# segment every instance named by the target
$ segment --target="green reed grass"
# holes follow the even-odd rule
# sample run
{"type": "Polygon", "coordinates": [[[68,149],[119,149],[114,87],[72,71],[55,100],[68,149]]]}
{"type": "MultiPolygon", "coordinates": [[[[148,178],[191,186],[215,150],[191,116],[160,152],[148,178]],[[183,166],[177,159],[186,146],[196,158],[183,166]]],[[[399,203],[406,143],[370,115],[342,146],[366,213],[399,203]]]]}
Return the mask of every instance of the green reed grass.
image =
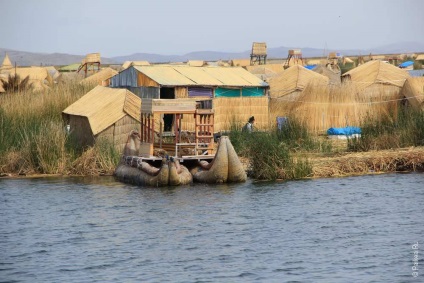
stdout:
{"type": "Polygon", "coordinates": [[[91,149],[77,150],[67,134],[66,134],[61,114],[64,109],[77,100],[94,87],[79,84],[75,82],[71,82],[52,86],[51,88],[43,92],[36,92],[30,91],[15,93],[8,93],[0,95],[0,172],[34,174],[38,173],[45,174],[65,174],[74,173],[83,175],[87,173],[92,175],[94,171],[107,174],[113,172],[119,156],[112,145],[108,145],[104,142],[97,144],[91,149]],[[81,161],[88,155],[90,160],[94,160],[94,164],[90,164],[86,173],[82,167],[75,171],[74,165],[88,163],[88,161],[81,161]],[[85,153],[90,150],[90,154],[85,153]],[[93,151],[96,156],[92,156],[93,151]]]}
{"type": "Polygon", "coordinates": [[[348,143],[348,151],[366,151],[373,150],[392,149],[413,146],[424,146],[424,112],[421,110],[415,110],[409,107],[399,108],[397,113],[378,118],[369,118],[364,120],[361,126],[362,132],[361,138],[349,140],[348,143]]]}

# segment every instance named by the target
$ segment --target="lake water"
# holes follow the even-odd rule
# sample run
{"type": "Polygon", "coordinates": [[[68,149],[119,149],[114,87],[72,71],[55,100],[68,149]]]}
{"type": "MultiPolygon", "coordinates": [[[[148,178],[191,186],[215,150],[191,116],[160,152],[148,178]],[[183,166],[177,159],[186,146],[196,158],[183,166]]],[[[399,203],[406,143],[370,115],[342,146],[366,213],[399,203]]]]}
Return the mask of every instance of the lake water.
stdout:
{"type": "Polygon", "coordinates": [[[230,185],[196,185],[173,188],[141,188],[116,182],[112,177],[78,178],[0,179],[0,282],[424,282],[424,174],[412,173],[280,182],[252,182],[230,185]],[[418,242],[419,261],[415,262],[413,245],[418,242]],[[414,263],[418,264],[418,277],[411,276],[414,263]]]}

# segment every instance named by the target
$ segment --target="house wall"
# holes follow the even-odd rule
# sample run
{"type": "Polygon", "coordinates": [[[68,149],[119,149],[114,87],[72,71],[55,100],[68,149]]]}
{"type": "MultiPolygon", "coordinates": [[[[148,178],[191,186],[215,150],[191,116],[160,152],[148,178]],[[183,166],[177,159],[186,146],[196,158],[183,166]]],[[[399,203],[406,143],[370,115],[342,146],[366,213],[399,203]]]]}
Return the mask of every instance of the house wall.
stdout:
{"type": "Polygon", "coordinates": [[[213,105],[215,125],[214,130],[217,132],[230,130],[234,126],[243,126],[248,121],[249,117],[254,116],[255,118],[255,128],[261,130],[269,129],[269,97],[265,96],[261,96],[259,97],[222,97],[213,99],[213,105]]]}
{"type": "Polygon", "coordinates": [[[114,145],[117,150],[122,153],[128,138],[128,134],[133,130],[140,131],[140,123],[129,115],[126,115],[115,123],[107,128],[96,136],[96,141],[103,139],[109,142],[113,142],[114,145]]]}
{"type": "MultiPolygon", "coordinates": [[[[159,87],[160,85],[156,82],[148,77],[144,74],[139,72],[137,72],[137,86],[150,87],[159,87]]],[[[131,68],[129,69],[136,70],[132,68],[131,68]]]]}

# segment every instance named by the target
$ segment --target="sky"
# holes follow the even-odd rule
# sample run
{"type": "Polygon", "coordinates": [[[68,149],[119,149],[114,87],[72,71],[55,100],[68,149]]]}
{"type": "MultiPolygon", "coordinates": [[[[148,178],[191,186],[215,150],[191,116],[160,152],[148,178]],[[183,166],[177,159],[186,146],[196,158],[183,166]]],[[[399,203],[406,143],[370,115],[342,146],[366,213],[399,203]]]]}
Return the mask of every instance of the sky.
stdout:
{"type": "Polygon", "coordinates": [[[0,48],[43,53],[62,53],[82,55],[99,51],[102,57],[110,57],[128,55],[136,53],[152,53],[166,55],[182,55],[194,51],[214,51],[239,52],[250,50],[253,42],[266,42],[268,48],[281,47],[303,48],[307,47],[339,50],[354,49],[362,50],[404,41],[424,42],[424,0],[353,0],[349,1],[337,0],[262,0],[258,1],[242,0],[113,0],[0,0],[0,48]]]}

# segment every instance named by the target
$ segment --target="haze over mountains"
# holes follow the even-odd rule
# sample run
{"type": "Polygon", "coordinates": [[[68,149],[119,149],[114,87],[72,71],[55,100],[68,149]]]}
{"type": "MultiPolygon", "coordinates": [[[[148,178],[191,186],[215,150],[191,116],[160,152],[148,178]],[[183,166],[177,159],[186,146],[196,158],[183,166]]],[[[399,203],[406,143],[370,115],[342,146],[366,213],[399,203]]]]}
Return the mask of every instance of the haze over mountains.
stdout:
{"type": "MultiPolygon", "coordinates": [[[[194,51],[183,55],[164,55],[148,53],[137,53],[129,55],[112,57],[110,58],[102,57],[102,64],[121,64],[125,61],[130,61],[145,60],[153,63],[176,62],[184,62],[190,60],[203,60],[210,61],[225,60],[245,58],[250,58],[250,50],[239,52],[194,51]]],[[[13,64],[15,63],[19,66],[62,65],[66,65],[74,63],[80,63],[85,55],[77,55],[57,53],[38,53],[0,48],[0,63],[7,52],[13,64]]],[[[424,43],[420,42],[401,42],[365,50],[352,49],[348,50],[341,50],[318,48],[300,48],[304,57],[319,57],[326,56],[328,52],[335,51],[345,55],[356,55],[381,54],[416,53],[424,52],[424,43]]],[[[268,58],[286,58],[289,49],[295,49],[300,47],[283,47],[268,48],[268,58]]],[[[93,50],[93,52],[101,52],[101,50],[93,50]]]]}

